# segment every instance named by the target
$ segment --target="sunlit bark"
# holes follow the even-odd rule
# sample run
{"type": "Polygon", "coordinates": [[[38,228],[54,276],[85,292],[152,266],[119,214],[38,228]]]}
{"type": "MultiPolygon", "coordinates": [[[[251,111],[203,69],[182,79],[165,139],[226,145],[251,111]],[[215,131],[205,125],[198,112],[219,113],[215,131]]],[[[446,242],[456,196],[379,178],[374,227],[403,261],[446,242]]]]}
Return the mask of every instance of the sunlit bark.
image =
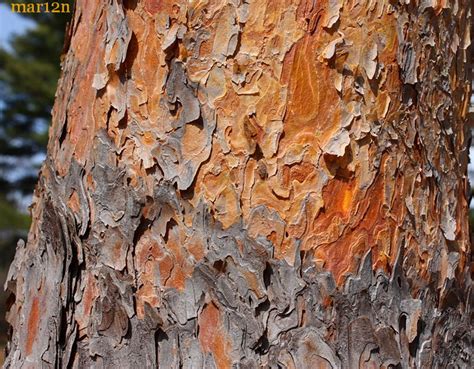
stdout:
{"type": "Polygon", "coordinates": [[[47,159],[43,166],[32,209],[33,223],[26,244],[20,242],[7,285],[12,294],[8,318],[12,329],[5,367],[204,368],[421,368],[472,367],[472,304],[467,195],[467,116],[470,90],[466,60],[469,43],[470,1],[213,0],[77,1],[55,105],[47,159]]]}

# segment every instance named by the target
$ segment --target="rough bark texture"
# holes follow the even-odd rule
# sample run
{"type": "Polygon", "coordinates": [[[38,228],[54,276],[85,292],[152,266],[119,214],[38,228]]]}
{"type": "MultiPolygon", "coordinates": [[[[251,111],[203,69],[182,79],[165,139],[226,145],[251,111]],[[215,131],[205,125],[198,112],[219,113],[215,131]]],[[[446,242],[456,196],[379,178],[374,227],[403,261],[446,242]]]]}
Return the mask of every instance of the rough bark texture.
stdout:
{"type": "Polygon", "coordinates": [[[470,0],[375,1],[309,0],[77,1],[55,105],[48,152],[32,206],[33,224],[26,244],[20,241],[7,286],[12,294],[8,319],[12,327],[5,368],[71,367],[78,368],[374,368],[473,368],[471,256],[468,227],[467,138],[466,120],[470,89],[466,61],[469,43],[470,0]]]}

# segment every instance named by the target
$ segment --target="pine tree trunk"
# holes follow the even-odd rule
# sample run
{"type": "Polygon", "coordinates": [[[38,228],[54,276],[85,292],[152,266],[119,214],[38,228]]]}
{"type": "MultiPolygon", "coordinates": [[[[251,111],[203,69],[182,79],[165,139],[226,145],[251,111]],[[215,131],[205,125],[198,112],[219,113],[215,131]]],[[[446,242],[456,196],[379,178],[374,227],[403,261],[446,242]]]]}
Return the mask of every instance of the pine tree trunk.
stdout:
{"type": "Polygon", "coordinates": [[[467,61],[471,2],[467,0],[380,1],[242,0],[194,0],[94,1],[78,0],[70,29],[53,116],[48,152],[32,204],[33,223],[26,244],[20,240],[6,287],[11,291],[8,320],[12,328],[5,367],[10,368],[260,368],[472,368],[472,267],[468,223],[467,151],[469,140],[466,121],[470,89],[467,61]]]}

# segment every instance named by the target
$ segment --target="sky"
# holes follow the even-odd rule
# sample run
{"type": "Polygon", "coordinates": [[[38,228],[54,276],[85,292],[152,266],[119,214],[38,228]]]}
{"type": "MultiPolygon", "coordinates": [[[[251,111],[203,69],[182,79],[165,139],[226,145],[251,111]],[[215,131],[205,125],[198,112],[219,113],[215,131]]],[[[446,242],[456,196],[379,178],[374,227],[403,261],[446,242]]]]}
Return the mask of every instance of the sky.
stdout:
{"type": "Polygon", "coordinates": [[[19,15],[11,12],[10,7],[6,4],[0,4],[0,45],[5,47],[10,36],[14,33],[20,33],[29,27],[33,26],[34,22],[19,15]]]}

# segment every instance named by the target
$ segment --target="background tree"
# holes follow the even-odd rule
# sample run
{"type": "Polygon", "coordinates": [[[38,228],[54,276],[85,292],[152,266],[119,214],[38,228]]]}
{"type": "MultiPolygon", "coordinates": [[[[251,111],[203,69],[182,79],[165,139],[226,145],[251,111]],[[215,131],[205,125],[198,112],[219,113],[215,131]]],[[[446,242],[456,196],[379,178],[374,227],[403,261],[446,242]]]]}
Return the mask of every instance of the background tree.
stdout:
{"type": "Polygon", "coordinates": [[[265,1],[113,1],[105,2],[77,1],[54,110],[47,159],[43,166],[32,209],[33,221],[26,245],[20,241],[7,283],[12,294],[8,318],[12,328],[6,367],[86,367],[243,368],[472,367],[471,254],[468,228],[467,117],[470,92],[468,60],[470,1],[447,2],[265,1]]]}
{"type": "MultiPolygon", "coordinates": [[[[30,221],[24,205],[25,199],[31,196],[37,177],[40,159],[45,154],[48,130],[57,82],[60,70],[60,56],[63,45],[64,33],[70,14],[25,14],[20,15],[35,21],[35,25],[21,34],[12,36],[7,47],[0,47],[0,256],[0,285],[4,283],[8,267],[12,260],[18,238],[26,236],[30,221]]],[[[0,346],[6,343],[5,300],[6,296],[1,288],[0,296],[0,346]]],[[[10,10],[2,8],[2,12],[10,10]]]]}

